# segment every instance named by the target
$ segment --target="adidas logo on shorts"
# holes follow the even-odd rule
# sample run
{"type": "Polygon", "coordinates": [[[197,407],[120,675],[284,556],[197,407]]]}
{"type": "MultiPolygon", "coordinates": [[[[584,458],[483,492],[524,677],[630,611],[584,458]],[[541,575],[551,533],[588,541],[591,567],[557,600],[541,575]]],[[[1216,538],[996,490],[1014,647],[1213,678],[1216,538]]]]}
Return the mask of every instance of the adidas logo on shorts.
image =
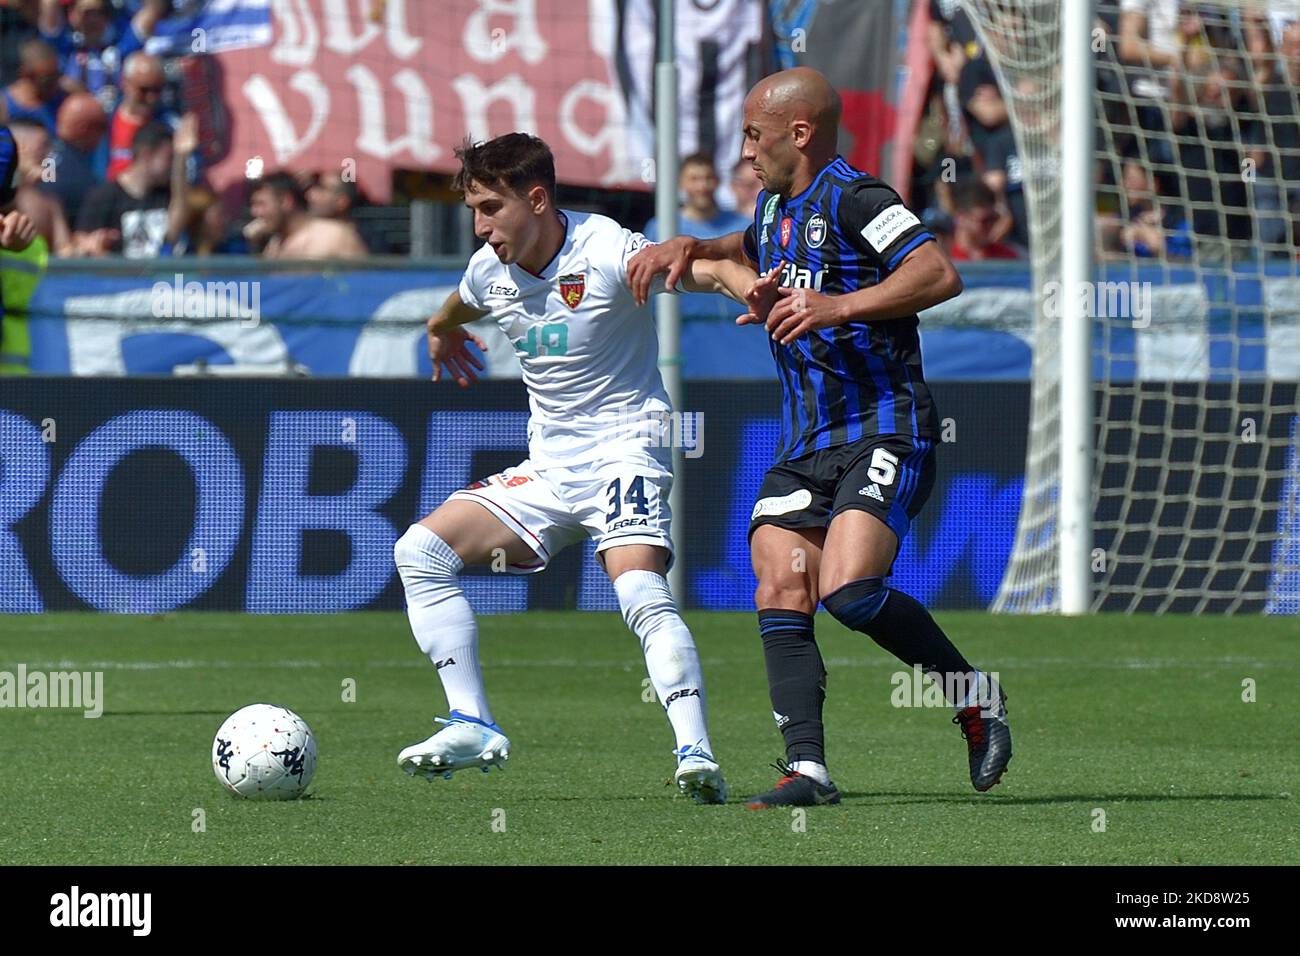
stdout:
{"type": "Polygon", "coordinates": [[[859,490],[859,494],[872,498],[883,503],[884,499],[878,484],[873,482],[859,490]]]}

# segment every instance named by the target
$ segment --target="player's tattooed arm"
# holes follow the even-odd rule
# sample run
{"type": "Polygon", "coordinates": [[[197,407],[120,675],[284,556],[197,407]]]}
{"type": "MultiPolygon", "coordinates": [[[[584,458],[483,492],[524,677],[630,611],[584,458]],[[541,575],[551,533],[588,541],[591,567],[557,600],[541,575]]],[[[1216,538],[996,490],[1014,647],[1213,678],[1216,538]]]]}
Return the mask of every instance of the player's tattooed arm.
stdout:
{"type": "Polygon", "coordinates": [[[427,320],[426,327],[429,354],[433,368],[433,382],[440,382],[444,370],[462,389],[477,380],[477,373],[484,368],[482,359],[467,347],[471,342],[481,352],[487,351],[483,341],[462,327],[488,313],[464,303],[458,292],[453,292],[436,313],[427,320]]]}
{"type": "Polygon", "coordinates": [[[731,261],[741,266],[749,263],[744,251],[743,232],[734,232],[715,239],[701,240],[686,236],[678,236],[660,243],[649,245],[638,253],[628,262],[627,273],[629,287],[637,304],[644,304],[648,299],[655,276],[666,273],[665,286],[670,291],[675,291],[678,283],[686,274],[691,263],[698,260],[731,261]]]}
{"type": "Polygon", "coordinates": [[[826,295],[813,290],[782,287],[777,290],[779,298],[768,314],[766,326],[772,337],[785,346],[809,331],[852,322],[883,321],[912,315],[956,296],[962,289],[961,279],[947,257],[934,242],[925,242],[907,254],[888,276],[876,285],[843,295],[826,295]]]}

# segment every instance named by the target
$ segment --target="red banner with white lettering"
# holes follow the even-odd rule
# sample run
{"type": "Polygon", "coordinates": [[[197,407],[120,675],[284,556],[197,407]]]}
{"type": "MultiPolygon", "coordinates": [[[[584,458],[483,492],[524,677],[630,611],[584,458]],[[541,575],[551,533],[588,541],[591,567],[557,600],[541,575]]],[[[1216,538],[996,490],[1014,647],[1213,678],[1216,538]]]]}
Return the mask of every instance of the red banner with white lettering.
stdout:
{"type": "Polygon", "coordinates": [[[349,169],[370,196],[381,203],[389,198],[391,171],[396,168],[455,171],[454,147],[466,136],[479,141],[514,129],[535,132],[552,146],[562,182],[648,188],[641,164],[629,154],[624,102],[613,67],[620,6],[553,0],[287,0],[272,5],[273,37],[271,45],[220,53],[222,96],[230,115],[229,151],[208,173],[219,190],[242,178],[280,169],[349,169]]]}

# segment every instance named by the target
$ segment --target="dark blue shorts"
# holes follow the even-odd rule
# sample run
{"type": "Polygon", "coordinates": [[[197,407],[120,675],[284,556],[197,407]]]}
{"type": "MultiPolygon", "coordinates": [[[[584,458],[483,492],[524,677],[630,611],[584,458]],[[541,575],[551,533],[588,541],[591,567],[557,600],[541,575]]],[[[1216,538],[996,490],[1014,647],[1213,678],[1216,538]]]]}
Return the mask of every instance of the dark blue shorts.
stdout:
{"type": "Polygon", "coordinates": [[[934,445],[929,439],[887,434],[810,453],[794,460],[778,463],[766,473],[750,520],[749,535],[760,525],[769,524],[788,529],[825,528],[838,513],[851,509],[864,510],[880,519],[893,530],[901,546],[911,524],[930,495],[935,480],[934,445]]]}

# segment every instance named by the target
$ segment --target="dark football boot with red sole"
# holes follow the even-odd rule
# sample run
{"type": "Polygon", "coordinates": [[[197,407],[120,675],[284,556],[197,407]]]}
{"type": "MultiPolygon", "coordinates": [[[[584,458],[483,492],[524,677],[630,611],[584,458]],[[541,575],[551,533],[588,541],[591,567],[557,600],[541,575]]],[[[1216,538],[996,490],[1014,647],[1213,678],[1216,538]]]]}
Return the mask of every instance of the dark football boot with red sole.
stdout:
{"type": "Polygon", "coordinates": [[[971,782],[977,791],[984,792],[996,785],[1006,771],[1012,755],[1012,743],[1005,704],[1007,695],[999,689],[999,698],[996,704],[987,708],[978,705],[965,708],[953,718],[967,742],[971,782]]]}
{"type": "Polygon", "coordinates": [[[839,804],[840,794],[833,784],[824,785],[815,779],[792,770],[783,760],[773,765],[783,776],[772,790],[752,798],[746,805],[746,809],[757,810],[778,807],[794,807],[839,804]]]}

